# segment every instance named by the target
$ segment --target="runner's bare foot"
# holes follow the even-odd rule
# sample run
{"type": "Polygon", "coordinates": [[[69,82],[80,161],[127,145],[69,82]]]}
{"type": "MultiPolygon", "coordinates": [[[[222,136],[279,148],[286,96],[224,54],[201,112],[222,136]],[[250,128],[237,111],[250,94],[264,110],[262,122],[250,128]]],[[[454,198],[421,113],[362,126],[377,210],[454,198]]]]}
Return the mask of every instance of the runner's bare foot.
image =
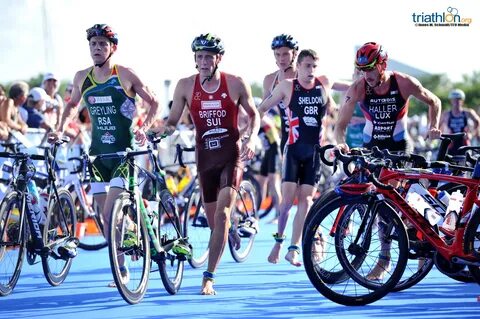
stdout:
{"type": "Polygon", "coordinates": [[[378,281],[379,280],[383,280],[384,277],[387,272],[390,271],[390,257],[388,256],[379,255],[378,258],[377,263],[367,276],[366,278],[369,280],[374,280],[378,281]]]}
{"type": "Polygon", "coordinates": [[[204,275],[203,278],[202,284],[201,295],[216,295],[216,292],[213,287],[215,274],[211,272],[206,271],[202,274],[204,275]]]}
{"type": "Polygon", "coordinates": [[[300,255],[299,247],[293,245],[288,248],[288,252],[285,257],[285,258],[288,262],[294,266],[298,267],[302,266],[302,264],[298,259],[299,253],[300,255]]]}
{"type": "Polygon", "coordinates": [[[320,234],[319,238],[315,238],[312,249],[312,260],[318,263],[322,262],[324,260],[326,252],[326,243],[324,240],[322,235],[320,234]]]}
{"type": "Polygon", "coordinates": [[[282,245],[281,243],[276,242],[273,247],[268,258],[268,262],[275,264],[277,264],[279,261],[280,257],[280,252],[282,245]]]}

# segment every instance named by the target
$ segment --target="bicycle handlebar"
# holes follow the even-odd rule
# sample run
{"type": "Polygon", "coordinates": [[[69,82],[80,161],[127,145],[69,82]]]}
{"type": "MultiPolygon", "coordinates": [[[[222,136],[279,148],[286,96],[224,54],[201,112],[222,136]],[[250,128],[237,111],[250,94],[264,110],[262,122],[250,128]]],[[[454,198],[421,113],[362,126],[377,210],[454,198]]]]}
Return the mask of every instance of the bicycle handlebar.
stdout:
{"type": "Polygon", "coordinates": [[[185,147],[179,144],[176,144],[176,153],[174,162],[178,161],[181,167],[185,168],[186,167],[183,161],[183,153],[184,151],[191,152],[195,151],[195,147],[185,147]]]}

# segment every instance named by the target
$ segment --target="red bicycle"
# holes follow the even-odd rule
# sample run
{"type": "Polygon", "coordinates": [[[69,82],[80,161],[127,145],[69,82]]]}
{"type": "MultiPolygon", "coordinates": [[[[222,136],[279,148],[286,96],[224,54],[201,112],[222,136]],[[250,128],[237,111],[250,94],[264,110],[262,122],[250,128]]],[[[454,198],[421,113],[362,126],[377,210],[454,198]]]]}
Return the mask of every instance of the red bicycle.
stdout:
{"type": "MultiPolygon", "coordinates": [[[[400,169],[392,167],[392,161],[384,159],[380,160],[364,155],[345,155],[335,150],[336,160],[346,165],[354,162],[355,168],[351,176],[343,181],[325,197],[321,206],[311,218],[305,229],[303,249],[305,267],[310,280],[319,291],[328,298],[336,302],[347,305],[362,305],[376,301],[392,290],[400,279],[409,258],[420,258],[433,255],[434,258],[461,267],[467,266],[476,280],[480,283],[480,254],[478,250],[480,245],[480,213],[473,209],[480,201],[477,196],[480,179],[480,166],[477,162],[473,178],[438,174],[429,169],[454,169],[461,170],[465,167],[448,164],[444,162],[423,162],[423,168],[400,169]],[[405,196],[412,184],[421,180],[435,182],[449,182],[466,188],[465,200],[452,238],[440,233],[437,224],[432,225],[406,201],[405,196]],[[415,231],[407,233],[404,221],[415,231]],[[371,273],[380,268],[381,272],[374,277],[371,273]],[[412,235],[417,232],[421,234],[418,239],[412,235]],[[378,172],[378,178],[371,172],[378,172]]],[[[443,205],[433,197],[433,207],[443,205]]]]}

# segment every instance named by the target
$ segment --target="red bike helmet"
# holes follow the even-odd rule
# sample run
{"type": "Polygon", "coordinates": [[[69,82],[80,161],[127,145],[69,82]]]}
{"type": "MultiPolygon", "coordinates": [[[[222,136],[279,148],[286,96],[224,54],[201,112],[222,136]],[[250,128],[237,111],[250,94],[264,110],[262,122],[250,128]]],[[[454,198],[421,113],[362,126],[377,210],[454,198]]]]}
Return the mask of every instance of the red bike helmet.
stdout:
{"type": "Polygon", "coordinates": [[[118,37],[117,33],[115,33],[111,27],[106,24],[95,24],[94,26],[86,30],[87,34],[87,39],[89,42],[91,38],[95,36],[101,36],[105,37],[111,42],[116,45],[118,44],[118,37]]]}
{"type": "Polygon", "coordinates": [[[388,56],[387,51],[381,45],[374,42],[368,42],[358,49],[356,54],[355,65],[357,69],[362,70],[369,70],[373,69],[376,65],[388,61],[388,56]]]}

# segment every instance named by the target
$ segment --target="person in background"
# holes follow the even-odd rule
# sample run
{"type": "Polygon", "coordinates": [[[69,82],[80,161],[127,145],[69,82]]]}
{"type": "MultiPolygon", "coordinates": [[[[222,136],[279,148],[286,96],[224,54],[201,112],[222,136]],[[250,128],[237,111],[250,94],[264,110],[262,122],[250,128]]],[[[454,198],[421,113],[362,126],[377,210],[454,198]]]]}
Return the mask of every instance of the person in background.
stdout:
{"type": "Polygon", "coordinates": [[[28,127],[26,123],[26,111],[22,112],[21,106],[26,103],[29,87],[27,83],[22,81],[12,83],[8,94],[8,98],[3,98],[0,109],[0,121],[6,124],[9,131],[17,131],[23,134],[27,132],[28,127]]]}
{"type": "Polygon", "coordinates": [[[52,127],[57,128],[59,124],[64,107],[64,103],[62,98],[58,92],[59,86],[59,81],[57,77],[52,73],[45,73],[42,83],[42,87],[50,98],[46,102],[45,110],[44,113],[48,123],[52,127]]]}
{"type": "Polygon", "coordinates": [[[451,144],[447,152],[451,155],[458,155],[458,150],[461,146],[470,145],[473,138],[480,135],[480,118],[474,110],[465,106],[465,93],[459,89],[454,89],[449,93],[448,97],[452,106],[451,110],[443,112],[440,121],[440,127],[448,133],[456,133],[465,132],[466,134],[464,140],[456,140],[451,144]]]}

